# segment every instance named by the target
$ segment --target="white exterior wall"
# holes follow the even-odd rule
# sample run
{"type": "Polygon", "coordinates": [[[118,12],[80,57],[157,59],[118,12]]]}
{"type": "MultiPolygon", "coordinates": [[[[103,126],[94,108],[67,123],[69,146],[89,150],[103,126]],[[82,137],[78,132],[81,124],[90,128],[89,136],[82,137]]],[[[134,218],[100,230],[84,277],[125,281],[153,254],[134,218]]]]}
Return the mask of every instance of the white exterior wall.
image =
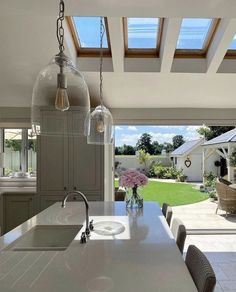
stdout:
{"type": "MultiPolygon", "coordinates": [[[[188,154],[189,158],[191,161],[191,165],[190,167],[186,167],[184,162],[187,158],[187,155],[181,157],[177,157],[177,164],[175,164],[175,165],[178,170],[183,169],[183,173],[187,176],[187,181],[191,182],[195,181],[196,182],[202,182],[203,180],[203,151],[202,146],[198,146],[198,147],[194,149],[191,153],[188,154]]],[[[211,171],[216,174],[218,175],[220,170],[220,169],[215,166],[214,163],[217,160],[219,160],[219,155],[217,154],[212,154],[207,160],[206,168],[206,172],[210,172],[211,171]]]]}
{"type": "Polygon", "coordinates": [[[213,154],[209,157],[208,158],[205,162],[205,172],[207,173],[212,172],[218,176],[220,175],[220,167],[216,167],[215,165],[215,161],[217,160],[220,161],[220,156],[216,153],[213,154]]]}
{"type": "MultiPolygon", "coordinates": [[[[133,169],[142,168],[145,166],[142,164],[140,164],[139,160],[136,155],[130,156],[124,156],[116,155],[115,157],[115,161],[119,161],[121,163],[119,166],[120,169],[124,168],[125,169],[133,169]]],[[[171,166],[172,164],[170,158],[167,156],[157,157],[153,157],[151,156],[148,166],[154,161],[157,162],[159,161],[163,166],[171,166]]]]}

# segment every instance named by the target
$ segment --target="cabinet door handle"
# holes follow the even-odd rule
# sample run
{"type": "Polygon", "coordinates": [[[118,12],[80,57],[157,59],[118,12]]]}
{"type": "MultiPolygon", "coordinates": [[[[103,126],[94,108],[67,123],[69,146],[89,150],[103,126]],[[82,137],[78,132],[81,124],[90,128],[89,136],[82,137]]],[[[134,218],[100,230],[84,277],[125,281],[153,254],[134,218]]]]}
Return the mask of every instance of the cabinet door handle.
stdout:
{"type": "Polygon", "coordinates": [[[66,186],[65,188],[64,186],[64,190],[67,190],[66,186]]]}
{"type": "Polygon", "coordinates": [[[75,185],[74,188],[75,191],[77,189],[75,185]]]}

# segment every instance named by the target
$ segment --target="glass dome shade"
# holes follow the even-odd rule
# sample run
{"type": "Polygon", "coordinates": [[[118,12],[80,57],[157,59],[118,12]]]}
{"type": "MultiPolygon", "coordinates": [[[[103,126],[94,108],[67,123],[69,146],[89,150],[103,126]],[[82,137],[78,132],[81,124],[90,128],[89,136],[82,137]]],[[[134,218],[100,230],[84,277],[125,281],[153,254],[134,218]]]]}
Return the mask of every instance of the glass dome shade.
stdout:
{"type": "Polygon", "coordinates": [[[113,120],[112,116],[110,112],[105,106],[101,105],[100,105],[95,108],[96,109],[91,109],[87,114],[87,116],[85,122],[85,134],[87,137],[87,143],[90,144],[97,144],[101,145],[108,144],[113,144],[113,120]]]}
{"type": "Polygon", "coordinates": [[[33,132],[38,135],[84,135],[84,122],[87,113],[90,108],[90,101],[88,88],[83,76],[76,68],[71,60],[63,53],[59,53],[58,55],[54,56],[48,65],[39,72],[33,89],[31,113],[31,120],[33,132]],[[80,124],[76,124],[77,121],[80,124]]]}

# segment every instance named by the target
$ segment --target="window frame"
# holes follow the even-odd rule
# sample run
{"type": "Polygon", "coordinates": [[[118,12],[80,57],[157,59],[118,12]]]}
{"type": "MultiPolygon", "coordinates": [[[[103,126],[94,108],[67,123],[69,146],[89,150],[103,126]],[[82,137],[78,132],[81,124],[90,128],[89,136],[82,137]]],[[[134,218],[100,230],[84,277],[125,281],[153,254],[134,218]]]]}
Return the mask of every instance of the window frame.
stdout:
{"type": "MultiPolygon", "coordinates": [[[[80,42],[79,35],[79,31],[77,34],[77,32],[73,18],[77,16],[65,16],[66,20],[69,27],[70,32],[73,39],[74,44],[76,48],[77,53],[77,57],[99,57],[100,55],[100,47],[96,48],[85,48],[81,47],[80,42]]],[[[107,17],[104,17],[105,29],[107,31],[105,31],[107,39],[108,48],[103,48],[103,56],[106,57],[111,57],[111,47],[109,31],[108,22],[107,17]]]]}
{"type": "Polygon", "coordinates": [[[128,24],[127,17],[123,17],[123,29],[124,43],[124,47],[125,57],[136,57],[140,58],[145,57],[149,57],[151,58],[156,57],[158,58],[160,53],[160,49],[162,37],[164,21],[164,18],[159,17],[155,17],[159,19],[159,27],[157,31],[157,41],[156,48],[153,49],[149,48],[128,48],[128,24]]]}
{"type": "Polygon", "coordinates": [[[227,59],[236,59],[236,49],[228,49],[226,53],[224,58],[227,59]]]}
{"type": "MultiPolygon", "coordinates": [[[[30,128],[26,128],[8,127],[6,128],[0,128],[0,152],[4,152],[5,142],[5,130],[8,129],[17,129],[22,131],[21,152],[20,150],[21,164],[21,171],[26,173],[27,171],[28,173],[28,139],[29,141],[28,134],[28,130],[30,130],[30,128]]],[[[1,168],[0,171],[0,177],[5,177],[5,168],[1,168]]]]}
{"type": "Polygon", "coordinates": [[[220,22],[220,19],[218,18],[213,18],[212,21],[211,25],[208,32],[202,49],[175,49],[175,53],[174,57],[177,58],[206,58],[209,48],[210,47],[215,35],[217,29],[220,22]]]}

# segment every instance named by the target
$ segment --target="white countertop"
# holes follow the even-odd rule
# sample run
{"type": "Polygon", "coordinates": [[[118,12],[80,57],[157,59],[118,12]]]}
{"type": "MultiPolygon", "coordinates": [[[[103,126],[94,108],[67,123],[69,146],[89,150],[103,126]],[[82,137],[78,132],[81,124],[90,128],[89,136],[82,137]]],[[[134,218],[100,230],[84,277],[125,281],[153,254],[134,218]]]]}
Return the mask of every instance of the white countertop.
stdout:
{"type": "MultiPolygon", "coordinates": [[[[74,240],[66,251],[0,251],[0,291],[5,292],[10,291],[25,292],[29,291],[36,292],[142,292],[188,292],[197,291],[169,229],[157,203],[145,202],[143,211],[138,214],[127,213],[124,202],[109,203],[99,202],[90,202],[90,216],[124,216],[127,220],[129,226],[126,231],[126,237],[106,240],[97,240],[93,237],[85,244],[80,244],[79,240],[74,240]]],[[[66,208],[62,209],[59,202],[39,214],[0,238],[0,250],[1,250],[36,225],[66,224],[71,225],[84,223],[85,213],[83,202],[68,202],[66,208]]]]}
{"type": "Polygon", "coordinates": [[[36,187],[26,186],[25,187],[21,186],[15,186],[17,187],[10,186],[12,187],[0,187],[0,195],[9,193],[16,194],[21,194],[36,193],[36,187]]]}

